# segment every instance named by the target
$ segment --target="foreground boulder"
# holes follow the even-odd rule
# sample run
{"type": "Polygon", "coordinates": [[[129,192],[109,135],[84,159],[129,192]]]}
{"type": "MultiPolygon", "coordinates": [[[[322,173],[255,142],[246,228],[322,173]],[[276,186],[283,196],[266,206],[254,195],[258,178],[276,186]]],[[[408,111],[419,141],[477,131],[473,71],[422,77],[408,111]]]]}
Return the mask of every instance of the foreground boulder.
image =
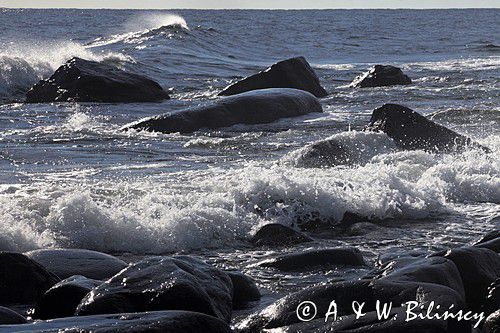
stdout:
{"type": "Polygon", "coordinates": [[[225,322],[213,317],[199,313],[183,311],[156,311],[158,312],[110,314],[81,317],[73,317],[47,321],[39,321],[34,323],[21,325],[4,325],[0,326],[0,333],[28,332],[33,333],[75,332],[84,333],[96,332],[105,333],[120,333],[124,332],[139,333],[153,333],[157,332],[180,333],[231,333],[231,330],[225,322]]]}
{"type": "Polygon", "coordinates": [[[33,304],[51,287],[59,281],[58,277],[48,271],[41,265],[22,254],[11,252],[0,252],[0,305],[19,304],[33,304]]]}
{"type": "Polygon", "coordinates": [[[254,280],[241,272],[237,271],[227,271],[226,273],[228,274],[232,282],[233,288],[233,296],[232,300],[233,304],[233,309],[242,309],[246,308],[250,304],[260,300],[261,296],[260,292],[254,280]]]}
{"type": "Polygon", "coordinates": [[[115,67],[109,65],[74,57],[56,70],[56,71],[49,79],[43,80],[33,86],[26,94],[26,103],[60,102],[71,101],[82,102],[154,102],[169,99],[168,94],[163,90],[159,84],[143,76],[126,72],[115,67]]]}
{"type": "Polygon", "coordinates": [[[408,76],[404,74],[400,68],[388,65],[376,65],[367,72],[359,76],[352,82],[352,86],[361,88],[372,87],[390,86],[397,85],[408,85],[412,83],[412,80],[408,76]]]}
{"type": "Polygon", "coordinates": [[[264,71],[257,73],[225,88],[219,95],[224,96],[239,94],[247,91],[270,88],[292,88],[307,91],[319,98],[327,96],[326,90],[320,85],[319,78],[304,57],[297,57],[278,62],[264,71]]]}
{"type": "Polygon", "coordinates": [[[451,151],[471,146],[481,147],[470,139],[447,128],[431,121],[414,111],[406,107],[395,104],[386,104],[381,107],[374,110],[372,114],[370,122],[366,130],[385,132],[400,148],[407,149],[420,149],[428,151],[441,152],[451,151]]]}
{"type": "Polygon", "coordinates": [[[64,279],[76,275],[81,275],[91,279],[104,280],[114,275],[123,269],[127,267],[127,263],[117,258],[107,254],[95,251],[80,249],[43,249],[31,251],[24,254],[43,266],[52,273],[56,274],[59,278],[64,279]]]}
{"type": "Polygon", "coordinates": [[[256,234],[252,237],[251,241],[254,245],[259,246],[284,246],[298,244],[312,241],[313,239],[305,234],[301,232],[295,230],[289,227],[279,224],[271,223],[273,224],[268,224],[259,229],[256,234]]]}
{"type": "Polygon", "coordinates": [[[345,266],[363,266],[365,263],[360,251],[355,248],[333,248],[329,249],[311,250],[306,251],[283,255],[269,261],[263,262],[261,266],[266,267],[270,267],[278,269],[282,271],[302,271],[317,268],[326,268],[332,266],[336,266],[340,265],[345,266]]]}
{"type": "Polygon", "coordinates": [[[125,129],[147,130],[156,132],[171,133],[179,132],[184,133],[193,132],[203,128],[212,129],[231,126],[237,124],[256,124],[269,123],[282,118],[295,117],[314,112],[322,112],[322,108],[318,100],[311,93],[295,89],[265,89],[253,91],[222,99],[211,105],[180,111],[147,119],[125,126],[125,129]]]}
{"type": "Polygon", "coordinates": [[[16,324],[20,324],[27,323],[27,320],[22,316],[16,312],[8,308],[7,308],[0,306],[0,325],[16,324]]]}
{"type": "Polygon", "coordinates": [[[135,312],[167,310],[181,310],[198,312],[213,316],[228,322],[231,318],[233,289],[231,280],[228,274],[197,259],[186,256],[177,256],[175,257],[152,257],[133,264],[93,290],[83,299],[76,311],[76,315],[88,315],[110,313],[135,312]]]}
{"type": "Polygon", "coordinates": [[[73,276],[58,283],[47,291],[36,304],[32,316],[35,319],[49,319],[67,317],[73,316],[77,307],[83,298],[94,288],[103,283],[103,281],[89,279],[82,276],[73,276]]]}

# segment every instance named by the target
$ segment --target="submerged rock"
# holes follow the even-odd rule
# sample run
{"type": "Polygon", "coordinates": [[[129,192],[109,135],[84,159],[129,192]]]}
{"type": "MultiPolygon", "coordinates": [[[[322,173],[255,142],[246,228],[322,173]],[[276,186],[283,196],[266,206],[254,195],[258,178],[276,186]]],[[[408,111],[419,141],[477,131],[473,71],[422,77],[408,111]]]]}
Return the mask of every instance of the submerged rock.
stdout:
{"type": "Polygon", "coordinates": [[[227,323],[213,317],[199,313],[183,311],[156,311],[158,312],[112,314],[78,317],[74,317],[59,319],[48,321],[38,321],[30,324],[16,325],[4,325],[0,326],[0,333],[5,333],[28,332],[32,333],[77,332],[82,333],[86,332],[113,333],[120,333],[124,332],[137,333],[154,333],[158,332],[179,333],[231,333],[231,330],[227,323]]]}
{"type": "Polygon", "coordinates": [[[281,224],[276,224],[268,224],[259,229],[256,234],[252,237],[251,241],[254,245],[259,246],[284,246],[303,243],[312,241],[313,239],[305,234],[288,227],[281,224]]]}
{"type": "Polygon", "coordinates": [[[232,300],[233,304],[233,309],[242,309],[246,307],[253,302],[259,301],[261,297],[259,290],[254,280],[241,272],[235,271],[226,271],[230,278],[232,282],[233,288],[233,296],[232,300]]]}
{"type": "Polygon", "coordinates": [[[466,299],[468,306],[475,311],[479,311],[484,303],[488,293],[488,289],[494,281],[500,277],[500,255],[488,249],[472,247],[467,247],[463,248],[458,248],[450,250],[445,253],[434,254],[437,256],[442,256],[454,262],[460,273],[465,291],[466,299]]]}
{"type": "Polygon", "coordinates": [[[19,324],[27,323],[27,320],[23,316],[12,310],[8,308],[0,306],[0,325],[19,324]]]}
{"type": "Polygon", "coordinates": [[[304,57],[296,57],[276,63],[266,70],[246,78],[225,88],[219,95],[224,96],[239,94],[247,91],[270,88],[292,88],[307,91],[319,98],[329,95],[320,84],[319,78],[304,57]]]}
{"type": "Polygon", "coordinates": [[[0,252],[0,305],[19,304],[33,304],[51,287],[59,281],[57,277],[48,271],[41,265],[22,254],[11,252],[0,252]]]}
{"type": "Polygon", "coordinates": [[[26,94],[26,103],[60,102],[69,101],[86,102],[154,102],[169,99],[168,94],[163,90],[159,84],[143,76],[126,72],[115,67],[105,64],[75,57],[57,69],[55,73],[48,79],[42,80],[33,86],[26,94]]]}
{"type": "Polygon", "coordinates": [[[103,281],[89,279],[82,276],[73,276],[56,284],[46,292],[36,304],[32,317],[36,319],[49,319],[67,317],[73,316],[77,307],[83,298],[94,288],[103,283],[103,281]]]}
{"type": "Polygon", "coordinates": [[[374,110],[369,124],[365,130],[384,132],[393,139],[398,146],[404,149],[420,149],[430,151],[444,152],[464,148],[470,145],[480,147],[469,138],[459,134],[443,126],[437,124],[431,121],[414,111],[406,107],[395,104],[386,104],[381,107],[374,110]]]}
{"type": "Polygon", "coordinates": [[[280,256],[270,261],[263,262],[260,266],[275,268],[284,271],[300,271],[317,268],[324,268],[337,265],[354,266],[363,266],[365,263],[360,251],[355,248],[332,248],[330,249],[308,250],[307,251],[288,254],[280,256]]]}
{"type": "Polygon", "coordinates": [[[228,274],[195,258],[184,256],[174,257],[152,257],[133,264],[93,290],[82,300],[76,311],[77,316],[110,313],[135,312],[165,310],[181,310],[198,312],[207,314],[229,322],[231,318],[233,289],[231,280],[228,274]]]}
{"type": "Polygon", "coordinates": [[[390,86],[397,85],[408,85],[412,83],[412,80],[408,76],[404,74],[400,68],[394,66],[388,65],[376,65],[367,72],[359,76],[353,81],[351,85],[355,87],[363,88],[370,87],[390,86]]]}
{"type": "Polygon", "coordinates": [[[43,249],[31,251],[24,254],[34,260],[62,279],[77,275],[81,275],[91,279],[103,280],[109,278],[128,266],[125,262],[113,256],[100,252],[82,249],[43,249]]]}
{"type": "Polygon", "coordinates": [[[155,132],[172,133],[178,132],[185,133],[193,132],[203,128],[212,129],[231,126],[237,124],[259,124],[272,122],[282,118],[295,117],[315,112],[322,112],[322,108],[318,100],[311,93],[295,89],[280,89],[276,88],[253,91],[222,99],[210,105],[176,112],[150,118],[126,125],[124,129],[146,130],[155,132]]]}

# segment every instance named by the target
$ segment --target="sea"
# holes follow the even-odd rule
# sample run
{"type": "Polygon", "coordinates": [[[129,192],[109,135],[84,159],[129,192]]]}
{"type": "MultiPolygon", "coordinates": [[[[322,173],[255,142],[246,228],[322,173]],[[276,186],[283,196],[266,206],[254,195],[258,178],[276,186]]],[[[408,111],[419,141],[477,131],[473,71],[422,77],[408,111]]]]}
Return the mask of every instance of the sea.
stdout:
{"type": "Polygon", "coordinates": [[[487,232],[500,229],[500,19],[500,9],[432,10],[160,10],[0,9],[0,250],[22,252],[40,248],[83,248],[106,252],[131,260],[148,255],[192,254],[223,268],[238,268],[253,277],[264,291],[264,305],[283,295],[322,282],[360,278],[369,268],[323,268],[307,272],[282,273],[258,264],[286,252],[341,246],[359,247],[369,264],[407,253],[424,253],[473,243],[487,232]],[[324,112],[258,125],[238,125],[217,130],[201,130],[191,134],[166,134],[120,130],[125,125],[139,119],[213,102],[222,88],[277,61],[304,55],[316,72],[329,95],[321,100],[324,112]],[[172,99],[159,103],[123,104],[76,103],[23,104],[26,91],[40,79],[47,78],[64,62],[75,56],[108,64],[152,78],[171,94],[172,99]],[[373,110],[386,103],[399,103],[490,148],[490,153],[473,149],[452,153],[433,153],[398,150],[386,134],[363,132],[373,110]],[[271,222],[296,227],[297,221],[315,217],[327,226],[312,234],[316,241],[291,248],[254,248],[248,240],[262,226],[271,222]],[[293,153],[305,145],[334,136],[360,153],[351,164],[327,168],[305,168],[294,165],[293,153]],[[414,80],[412,85],[364,89],[350,87],[352,80],[375,64],[389,64],[399,67],[414,80]],[[344,232],[335,227],[346,211],[362,215],[369,221],[344,232]]]}

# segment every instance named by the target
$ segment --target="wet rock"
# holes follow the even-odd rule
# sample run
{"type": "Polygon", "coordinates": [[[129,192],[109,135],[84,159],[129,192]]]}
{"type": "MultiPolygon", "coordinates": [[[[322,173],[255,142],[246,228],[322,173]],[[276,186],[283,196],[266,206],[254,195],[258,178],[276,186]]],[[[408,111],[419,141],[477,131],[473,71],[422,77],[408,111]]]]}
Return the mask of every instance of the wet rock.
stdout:
{"type": "Polygon", "coordinates": [[[152,257],[133,264],[93,290],[82,300],[76,311],[76,315],[88,315],[108,313],[133,312],[168,310],[183,310],[204,313],[221,319],[227,322],[231,320],[233,286],[230,277],[224,272],[195,258],[184,256],[176,256],[174,257],[152,257]]]}
{"type": "Polygon", "coordinates": [[[247,307],[250,303],[255,302],[260,300],[261,295],[257,286],[254,280],[241,272],[235,271],[226,271],[230,278],[232,282],[233,288],[233,296],[232,301],[233,305],[233,309],[243,309],[247,307]]]}
{"type": "Polygon", "coordinates": [[[493,312],[499,309],[500,309],[500,277],[492,283],[489,287],[487,291],[487,295],[486,299],[483,304],[483,311],[488,315],[493,312]]]}
{"type": "Polygon", "coordinates": [[[400,68],[394,66],[386,65],[376,65],[367,72],[359,76],[352,82],[352,86],[361,88],[372,87],[390,86],[397,85],[408,85],[412,83],[412,80],[408,76],[404,74],[400,68]]]}
{"type": "Polygon", "coordinates": [[[441,152],[451,151],[469,146],[481,147],[470,139],[447,128],[431,121],[414,111],[406,107],[395,104],[386,104],[381,107],[374,110],[369,124],[366,129],[372,131],[380,131],[385,133],[394,140],[399,147],[405,149],[420,149],[428,151],[441,152]]]}
{"type": "Polygon", "coordinates": [[[62,279],[77,275],[81,275],[91,279],[104,280],[114,275],[123,269],[127,267],[127,263],[117,258],[107,254],[95,251],[80,249],[43,249],[24,253],[29,257],[42,265],[62,279]]]}
{"type": "Polygon", "coordinates": [[[224,96],[239,94],[244,92],[261,89],[272,88],[292,88],[307,91],[319,98],[329,95],[320,84],[318,77],[304,57],[297,57],[278,62],[264,71],[246,78],[225,88],[219,95],[224,96]]]}
{"type": "Polygon", "coordinates": [[[144,130],[156,132],[171,133],[179,132],[184,133],[193,132],[204,128],[209,129],[215,129],[240,124],[256,124],[269,123],[282,118],[295,117],[314,112],[322,112],[322,108],[318,100],[311,93],[295,89],[280,89],[276,88],[253,91],[221,99],[210,105],[179,111],[142,120],[125,126],[125,130],[129,129],[144,130]]]}
{"type": "Polygon", "coordinates": [[[383,303],[404,304],[410,301],[418,301],[421,305],[426,306],[433,302],[447,308],[453,304],[455,309],[466,309],[461,296],[453,289],[440,285],[425,283],[384,281],[385,280],[359,280],[353,281],[332,283],[309,288],[287,296],[256,313],[251,315],[235,325],[238,332],[259,332],[263,329],[273,329],[293,325],[301,322],[297,315],[297,307],[306,300],[315,303],[317,314],[316,319],[325,318],[332,300],[336,300],[338,316],[353,315],[352,302],[356,301],[360,303],[365,302],[364,312],[375,311],[377,300],[383,303]]]}
{"type": "Polygon", "coordinates": [[[57,69],[55,73],[47,80],[43,80],[33,86],[26,94],[26,103],[60,102],[71,101],[84,102],[154,102],[169,99],[168,94],[163,90],[159,84],[143,76],[126,72],[115,67],[105,64],[75,57],[57,69]]]}
{"type": "Polygon", "coordinates": [[[461,276],[465,291],[466,299],[468,305],[473,311],[480,310],[488,293],[488,289],[493,282],[500,277],[500,255],[488,249],[472,247],[465,247],[449,250],[443,254],[435,254],[435,256],[441,255],[450,260],[455,264],[459,271],[461,276]]]}
{"type": "Polygon", "coordinates": [[[0,326],[0,333],[14,333],[18,332],[45,333],[63,332],[68,333],[88,333],[92,332],[107,333],[120,333],[124,332],[135,333],[155,333],[159,332],[178,333],[231,333],[231,330],[227,323],[213,317],[199,313],[183,311],[155,311],[157,312],[111,314],[80,317],[74,317],[59,319],[48,321],[39,321],[34,323],[21,325],[10,325],[0,326]]]}
{"type": "Polygon", "coordinates": [[[316,168],[325,168],[340,165],[350,165],[354,159],[354,155],[351,149],[336,139],[328,139],[308,145],[293,153],[292,157],[294,166],[298,167],[309,168],[315,167],[316,168]]]}
{"type": "Polygon", "coordinates": [[[465,302],[465,292],[460,273],[454,263],[450,260],[440,257],[433,257],[431,258],[404,258],[392,261],[382,267],[380,270],[378,278],[393,281],[423,282],[442,285],[451,288],[461,295],[465,302]]]}
{"type": "Polygon", "coordinates": [[[493,231],[487,234],[480,240],[475,244],[475,246],[489,249],[497,253],[500,253],[500,232],[498,229],[497,231],[493,231]]]}
{"type": "Polygon", "coordinates": [[[282,271],[302,271],[310,269],[342,265],[349,266],[363,266],[365,263],[360,251],[355,248],[345,247],[347,248],[335,248],[327,249],[311,250],[283,255],[276,258],[270,261],[264,262],[260,266],[266,267],[270,267],[278,269],[282,271]]]}
{"type": "Polygon", "coordinates": [[[41,265],[22,254],[11,252],[0,252],[0,305],[21,304],[33,304],[51,287],[59,281],[57,277],[48,271],[41,265]]]}
{"type": "Polygon", "coordinates": [[[27,323],[27,321],[23,316],[12,310],[11,309],[0,306],[0,325],[19,324],[27,323]]]}
{"type": "Polygon", "coordinates": [[[48,319],[68,317],[73,316],[77,307],[83,298],[94,288],[103,283],[103,281],[90,279],[82,276],[72,276],[56,284],[46,292],[36,304],[32,317],[35,319],[48,319]]]}
{"type": "Polygon", "coordinates": [[[267,224],[257,231],[257,233],[252,237],[251,241],[254,245],[259,246],[286,246],[290,245],[303,243],[312,241],[313,239],[305,234],[288,227],[281,224],[267,224]]]}
{"type": "Polygon", "coordinates": [[[497,310],[497,311],[488,316],[484,323],[483,330],[486,333],[500,333],[500,310],[497,310]]]}

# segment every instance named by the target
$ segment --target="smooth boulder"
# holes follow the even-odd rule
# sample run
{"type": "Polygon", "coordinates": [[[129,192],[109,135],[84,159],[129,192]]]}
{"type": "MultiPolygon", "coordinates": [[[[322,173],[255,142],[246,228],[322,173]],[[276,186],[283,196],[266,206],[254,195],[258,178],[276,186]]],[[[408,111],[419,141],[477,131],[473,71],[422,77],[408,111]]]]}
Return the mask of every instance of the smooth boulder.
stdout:
{"type": "Polygon", "coordinates": [[[33,323],[20,325],[4,325],[0,326],[0,333],[14,333],[18,332],[45,333],[63,332],[68,333],[88,333],[92,332],[107,333],[120,333],[124,332],[133,333],[157,333],[161,332],[176,333],[230,333],[232,332],[228,324],[216,318],[199,313],[183,311],[159,311],[155,312],[110,314],[80,317],[74,317],[59,319],[48,321],[38,321],[33,323]]]}
{"type": "Polygon", "coordinates": [[[31,251],[24,254],[28,257],[42,265],[51,272],[57,275],[59,278],[64,279],[76,275],[81,275],[91,279],[103,280],[111,277],[128,266],[124,261],[110,255],[96,251],[81,249],[43,249],[31,251]]]}
{"type": "Polygon", "coordinates": [[[347,247],[345,248],[336,248],[313,250],[308,250],[301,252],[286,254],[262,263],[260,265],[264,267],[271,267],[283,271],[302,271],[310,269],[323,268],[334,266],[362,266],[366,264],[360,251],[355,248],[347,247]]]}
{"type": "Polygon", "coordinates": [[[136,74],[127,72],[110,65],[74,57],[57,69],[53,75],[48,79],[42,80],[33,86],[26,94],[26,103],[62,102],[71,101],[78,102],[154,102],[169,99],[169,95],[162,88],[158,83],[146,77],[136,74]]]}
{"type": "Polygon", "coordinates": [[[481,238],[474,246],[489,249],[497,253],[500,253],[500,230],[496,230],[489,233],[488,233],[481,238]]]}
{"type": "Polygon", "coordinates": [[[412,80],[406,75],[403,72],[400,68],[394,66],[388,65],[374,65],[370,70],[363,74],[359,76],[353,81],[351,85],[355,87],[363,88],[372,87],[390,86],[397,85],[408,85],[412,83],[412,80]]]}
{"type": "Polygon", "coordinates": [[[260,292],[254,280],[241,272],[237,271],[226,271],[230,278],[232,282],[233,288],[233,298],[232,296],[233,309],[243,309],[252,303],[260,300],[261,296],[260,292]]]}
{"type": "Polygon", "coordinates": [[[251,242],[256,246],[285,246],[303,243],[312,241],[313,239],[305,234],[288,227],[281,224],[271,223],[264,226],[257,231],[255,235],[251,238],[251,242]]]}
{"type": "Polygon", "coordinates": [[[292,88],[307,91],[319,98],[329,95],[321,85],[318,77],[307,61],[304,57],[297,57],[278,62],[270,67],[270,68],[241,80],[225,88],[219,95],[226,96],[238,94],[249,91],[270,88],[292,88]]]}
{"type": "Polygon", "coordinates": [[[230,277],[224,272],[197,259],[187,256],[177,256],[173,257],[151,257],[131,265],[126,269],[92,290],[81,302],[76,311],[77,315],[91,315],[109,313],[136,312],[166,310],[183,310],[204,313],[218,318],[227,322],[231,320],[233,287],[230,277]]]}
{"type": "Polygon", "coordinates": [[[19,324],[27,323],[27,320],[23,316],[12,310],[8,308],[0,306],[0,325],[19,324]]]}
{"type": "Polygon", "coordinates": [[[59,278],[47,270],[41,265],[22,254],[11,252],[0,252],[0,305],[23,304],[33,304],[51,287],[59,281],[59,278]]]}
{"type": "Polygon", "coordinates": [[[32,316],[35,319],[52,319],[73,316],[77,307],[83,298],[94,288],[103,283],[103,281],[89,279],[82,276],[73,276],[56,284],[46,292],[36,304],[32,316]]]}
{"type": "Polygon", "coordinates": [[[370,122],[366,129],[372,131],[378,131],[386,133],[400,148],[413,150],[418,149],[434,152],[447,152],[465,148],[469,146],[481,147],[469,138],[459,134],[445,127],[435,123],[407,107],[395,104],[386,104],[381,107],[374,110],[372,114],[370,122]]]}
{"type": "Polygon", "coordinates": [[[125,126],[124,129],[146,130],[155,132],[172,133],[188,133],[203,129],[215,129],[240,124],[256,124],[269,123],[282,118],[295,117],[315,112],[322,112],[322,108],[317,98],[307,92],[295,89],[276,88],[253,91],[221,99],[210,105],[175,112],[146,119],[125,126]]]}

